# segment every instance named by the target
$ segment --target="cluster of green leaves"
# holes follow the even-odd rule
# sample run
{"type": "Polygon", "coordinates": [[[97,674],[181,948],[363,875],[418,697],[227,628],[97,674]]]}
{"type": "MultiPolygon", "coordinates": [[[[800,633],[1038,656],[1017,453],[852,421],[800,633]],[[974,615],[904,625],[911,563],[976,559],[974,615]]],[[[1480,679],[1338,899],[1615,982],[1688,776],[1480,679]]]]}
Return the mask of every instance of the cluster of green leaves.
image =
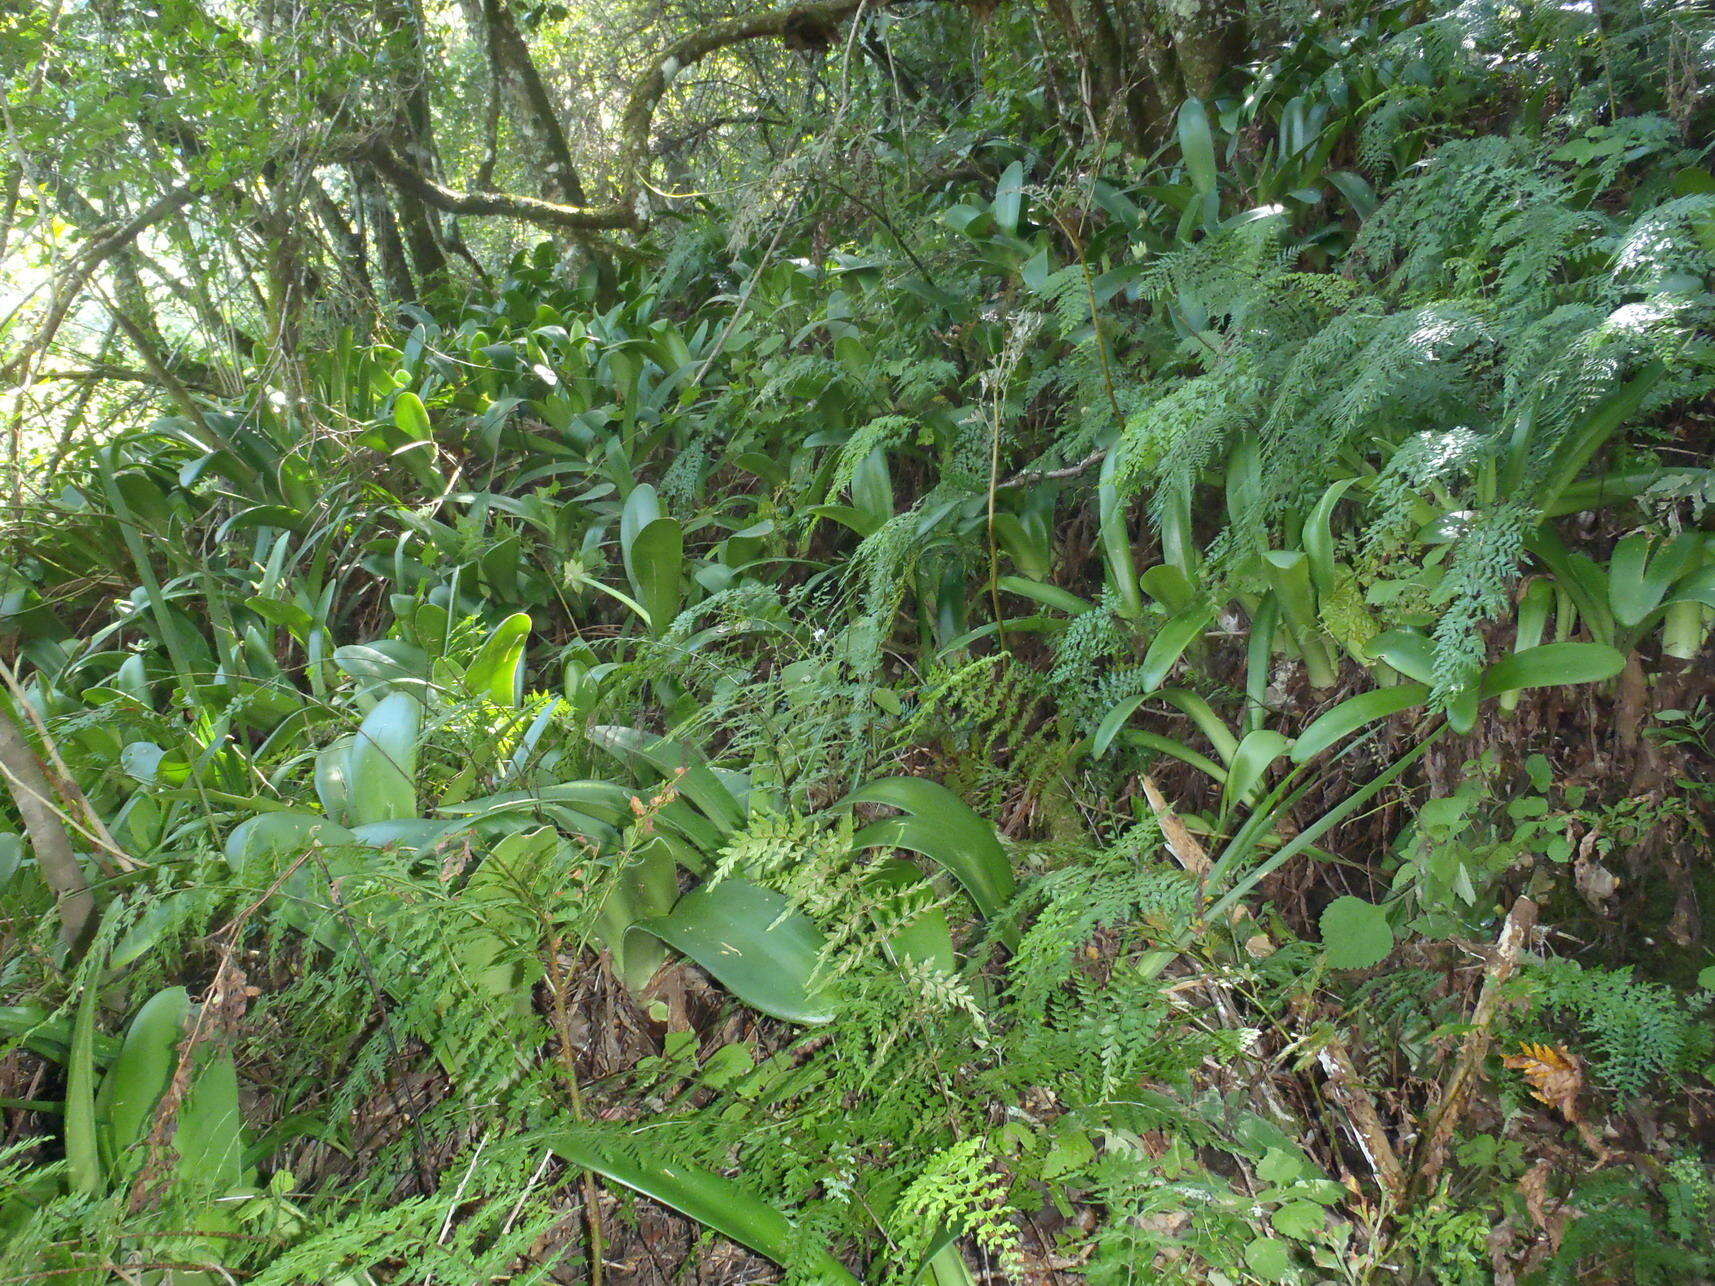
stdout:
{"type": "MultiPolygon", "coordinates": [[[[1649,12],[1614,36],[1569,10],[1464,5],[1422,23],[1390,10],[1290,38],[1238,95],[1183,104],[1162,160],[1046,154],[1024,134],[984,150],[981,188],[889,178],[894,223],[831,248],[692,221],[658,266],[621,265],[620,283],[567,279],[551,246],[516,257],[498,289],[380,338],[345,329],[307,363],[301,399],[265,386],[75,451],[0,558],[0,620],[24,662],[0,702],[82,789],[74,839],[102,904],[95,943],[68,954],[22,833],[0,818],[6,1044],[54,1067],[31,1149],[0,1158],[0,1262],[90,1281],[169,1258],[262,1281],[472,1280],[505,1273],[549,1232],[583,1172],[671,1207],[808,1280],[968,1283],[977,1255],[1008,1272],[1063,1252],[1094,1281],[1363,1279],[1401,1253],[1450,1281],[1484,1271],[1483,1229],[1522,1171],[1521,1141],[1463,1141],[1464,1182],[1386,1220],[1336,1176],[1355,1156],[1231,1074],[1314,1046],[1279,1038],[1322,998],[1350,999],[1353,1021],[1396,1021],[1410,1083],[1434,1078],[1457,1011],[1426,996],[1425,971],[1380,972],[1400,944],[1486,933],[1521,864],[1564,870],[1579,798],[1549,802],[1549,763],[1528,761],[1529,792],[1484,760],[1347,877],[1326,845],[1450,735],[1498,721],[1535,688],[1606,701],[1615,677],[1702,652],[1715,603],[1711,539],[1673,506],[1702,484],[1664,452],[1676,412],[1709,393],[1715,182],[1650,85],[1665,32],[1649,12]],[[653,1048],[585,1085],[596,1055],[575,1006],[600,984],[653,1048]],[[685,1032],[661,984],[696,967],[726,1020],[685,1032]],[[1309,870],[1310,906],[1236,919],[1272,875],[1309,870]],[[1126,789],[1141,773],[1175,774],[1171,816],[1126,789]],[[1067,1228],[1031,1242],[1021,1218],[1048,1205],[1067,1228]]],[[[1635,1096],[1704,1070],[1692,1005],[1660,982],[1558,964],[1524,971],[1537,1005],[1512,1034],[1577,1042],[1604,1092],[1635,1096]]],[[[1651,1272],[1651,1228],[1688,1225],[1709,1187],[1694,1158],[1640,1199],[1580,1187],[1592,1224],[1560,1245],[1554,1272],[1615,1252],[1651,1272]]]]}

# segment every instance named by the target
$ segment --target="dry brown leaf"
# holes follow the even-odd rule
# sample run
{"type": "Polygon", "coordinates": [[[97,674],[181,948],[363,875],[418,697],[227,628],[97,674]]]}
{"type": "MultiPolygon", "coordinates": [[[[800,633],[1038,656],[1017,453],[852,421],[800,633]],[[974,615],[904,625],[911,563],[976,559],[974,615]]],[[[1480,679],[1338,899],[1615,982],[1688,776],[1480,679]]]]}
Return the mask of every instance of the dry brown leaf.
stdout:
{"type": "Polygon", "coordinates": [[[1141,777],[1141,783],[1148,801],[1157,818],[1170,849],[1186,871],[1201,880],[1212,867],[1207,853],[1169,805],[1151,777],[1144,773],[1141,777]]]}
{"type": "Polygon", "coordinates": [[[1574,882],[1579,893],[1593,910],[1602,911],[1619,888],[1620,879],[1597,859],[1597,842],[1601,836],[1600,828],[1593,828],[1580,842],[1573,864],[1574,882]]]}
{"type": "Polygon", "coordinates": [[[1577,1101],[1583,1083],[1581,1062],[1576,1056],[1557,1046],[1527,1042],[1521,1045],[1521,1053],[1503,1058],[1506,1067],[1522,1071],[1533,1088],[1533,1096],[1543,1103],[1557,1109],[1570,1123],[1579,1121],[1577,1101]]]}

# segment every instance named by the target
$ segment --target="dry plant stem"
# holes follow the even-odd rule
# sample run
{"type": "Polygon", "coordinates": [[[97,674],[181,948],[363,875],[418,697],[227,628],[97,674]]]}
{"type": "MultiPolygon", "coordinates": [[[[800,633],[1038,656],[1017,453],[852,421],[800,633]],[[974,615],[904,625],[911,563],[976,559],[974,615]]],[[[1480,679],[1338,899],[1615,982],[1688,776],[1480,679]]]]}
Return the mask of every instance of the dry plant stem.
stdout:
{"type": "MultiPolygon", "coordinates": [[[[15,671],[0,659],[0,676],[30,723],[47,757],[44,767],[51,766],[53,783],[61,797],[84,818],[82,824],[72,823],[98,848],[112,857],[119,870],[126,871],[139,869],[140,865],[119,846],[67,767],[49,730],[30,702],[15,671]]],[[[102,862],[101,852],[96,852],[96,861],[102,862]]],[[[103,868],[110,873],[112,868],[103,863],[103,868]]]]}
{"type": "MultiPolygon", "coordinates": [[[[1335,1098],[1345,1112],[1353,1133],[1376,1179],[1390,1197],[1399,1197],[1404,1191],[1404,1169],[1390,1141],[1372,1095],[1359,1079],[1351,1056],[1344,1042],[1337,1037],[1330,1037],[1318,1056],[1335,1098]]],[[[1140,779],[1147,799],[1158,820],[1169,847],[1182,866],[1201,883],[1211,866],[1207,853],[1174,812],[1151,777],[1144,773],[1140,779]]],[[[1250,914],[1242,905],[1233,909],[1232,921],[1236,929],[1250,914]]],[[[1259,928],[1253,940],[1268,938],[1259,928]]],[[[1224,1008],[1217,996],[1217,1008],[1224,1008]]]]}
{"type": "Polygon", "coordinates": [[[1537,904],[1521,894],[1512,905],[1489,960],[1484,979],[1457,1062],[1432,1113],[1421,1144],[1412,1186],[1418,1193],[1430,1188],[1446,1158],[1447,1147],[1463,1116],[1492,1041],[1492,1026],[1499,1008],[1502,987],[1514,972],[1536,920],[1537,904]]]}
{"type": "Polygon", "coordinates": [[[1142,774],[1140,780],[1145,794],[1173,854],[1183,867],[1201,883],[1206,877],[1211,867],[1211,862],[1206,852],[1166,801],[1158,786],[1148,774],[1142,774]]]}
{"type": "Polygon", "coordinates": [[[1395,1199],[1402,1197],[1406,1186],[1404,1168],[1391,1142],[1369,1090],[1360,1080],[1348,1049],[1338,1038],[1330,1038],[1318,1055],[1318,1061],[1328,1079],[1328,1085],[1336,1101],[1345,1113],[1354,1138],[1384,1192],[1395,1199]]]}
{"type": "MultiPolygon", "coordinates": [[[[575,1118],[582,1121],[587,1119],[581,1095],[567,1003],[567,981],[559,960],[563,939],[557,933],[551,936],[545,964],[549,975],[550,998],[562,1066],[575,1118]]],[[[592,1172],[585,1170],[581,1176],[590,1242],[591,1286],[602,1286],[604,1265],[605,1239],[599,1203],[599,1190],[592,1172]]]]}

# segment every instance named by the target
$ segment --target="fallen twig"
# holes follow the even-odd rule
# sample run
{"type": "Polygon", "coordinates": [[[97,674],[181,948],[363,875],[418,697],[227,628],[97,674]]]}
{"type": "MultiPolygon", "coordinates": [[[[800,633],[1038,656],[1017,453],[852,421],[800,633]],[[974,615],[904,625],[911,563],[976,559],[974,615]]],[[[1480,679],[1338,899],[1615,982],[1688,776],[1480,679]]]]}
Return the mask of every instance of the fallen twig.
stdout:
{"type": "Polygon", "coordinates": [[[1456,1065],[1429,1119],[1419,1150],[1411,1188],[1421,1193],[1433,1183],[1446,1157],[1447,1147],[1462,1118],[1492,1041],[1492,1026],[1499,1007],[1502,986],[1512,975],[1536,921],[1537,905],[1522,894],[1515,901],[1498,936],[1456,1065]]]}

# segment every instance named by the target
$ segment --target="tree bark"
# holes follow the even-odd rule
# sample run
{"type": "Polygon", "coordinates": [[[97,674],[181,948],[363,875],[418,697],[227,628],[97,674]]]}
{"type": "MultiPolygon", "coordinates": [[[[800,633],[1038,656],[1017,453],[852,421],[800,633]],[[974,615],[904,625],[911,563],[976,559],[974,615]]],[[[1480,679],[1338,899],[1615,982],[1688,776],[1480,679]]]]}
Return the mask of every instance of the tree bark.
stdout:
{"type": "Polygon", "coordinates": [[[545,84],[505,0],[463,0],[468,23],[484,42],[495,87],[510,109],[512,121],[544,175],[543,191],[551,199],[570,206],[586,206],[589,201],[571,154],[568,141],[545,84]]]}
{"type": "Polygon", "coordinates": [[[71,954],[82,950],[95,923],[96,904],[54,801],[56,794],[41,763],[19,727],[6,710],[0,708],[0,768],[23,821],[41,876],[55,896],[62,938],[71,954]]]}

